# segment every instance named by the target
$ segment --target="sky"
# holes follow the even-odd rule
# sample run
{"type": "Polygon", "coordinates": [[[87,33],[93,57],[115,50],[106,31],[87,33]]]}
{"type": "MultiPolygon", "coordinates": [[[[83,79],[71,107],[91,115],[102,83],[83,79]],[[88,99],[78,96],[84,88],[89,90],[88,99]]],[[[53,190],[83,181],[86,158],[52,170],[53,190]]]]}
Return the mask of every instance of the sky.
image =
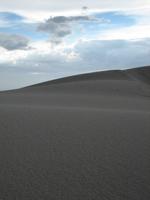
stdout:
{"type": "Polygon", "coordinates": [[[38,0],[34,1],[28,0],[4,0],[0,0],[0,90],[6,90],[18,88],[28,85],[67,76],[96,71],[116,69],[123,69],[150,65],[150,0],[128,0],[124,1],[120,0],[69,0],[38,0]]]}

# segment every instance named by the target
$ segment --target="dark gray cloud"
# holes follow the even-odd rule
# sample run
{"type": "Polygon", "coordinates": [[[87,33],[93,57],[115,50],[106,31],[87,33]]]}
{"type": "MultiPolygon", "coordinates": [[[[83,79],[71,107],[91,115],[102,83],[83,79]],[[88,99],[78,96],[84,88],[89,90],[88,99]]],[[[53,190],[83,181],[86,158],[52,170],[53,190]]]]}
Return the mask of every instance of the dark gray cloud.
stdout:
{"type": "Polygon", "coordinates": [[[47,20],[48,23],[52,22],[57,23],[62,23],[60,24],[64,23],[63,24],[68,22],[83,21],[91,21],[91,17],[87,16],[70,16],[68,17],[64,16],[58,16],[51,18],[47,20]]]}
{"type": "Polygon", "coordinates": [[[69,17],[63,16],[55,16],[57,17],[52,17],[48,19],[48,20],[43,23],[40,23],[38,27],[38,31],[40,31],[48,33],[51,35],[51,42],[56,43],[56,44],[60,42],[61,42],[62,38],[64,38],[66,36],[71,34],[72,32],[72,25],[77,22],[86,21],[96,21],[97,19],[93,17],[87,16],[67,16],[69,17]],[[55,42],[56,41],[58,42],[55,42]]]}
{"type": "Polygon", "coordinates": [[[28,47],[29,39],[26,38],[26,37],[19,35],[14,34],[0,33],[0,46],[8,50],[26,49],[28,47]]]}

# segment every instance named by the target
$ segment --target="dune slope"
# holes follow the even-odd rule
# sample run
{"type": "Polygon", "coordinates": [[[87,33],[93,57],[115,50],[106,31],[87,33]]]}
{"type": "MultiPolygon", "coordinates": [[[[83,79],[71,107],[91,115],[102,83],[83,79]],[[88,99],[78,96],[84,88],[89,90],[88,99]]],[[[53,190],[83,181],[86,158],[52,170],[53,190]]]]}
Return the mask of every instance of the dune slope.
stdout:
{"type": "Polygon", "coordinates": [[[24,88],[17,90],[0,93],[0,199],[9,200],[50,200],[95,200],[99,199],[104,200],[149,200],[150,198],[150,90],[150,67],[144,67],[135,69],[120,71],[99,72],[71,77],[47,82],[24,88]]]}

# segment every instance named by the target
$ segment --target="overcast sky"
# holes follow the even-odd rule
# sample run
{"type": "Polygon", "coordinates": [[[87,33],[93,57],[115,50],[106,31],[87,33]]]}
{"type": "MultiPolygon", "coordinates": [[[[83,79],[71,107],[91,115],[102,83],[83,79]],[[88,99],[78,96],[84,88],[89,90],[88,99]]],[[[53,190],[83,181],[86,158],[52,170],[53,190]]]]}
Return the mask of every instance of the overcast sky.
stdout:
{"type": "Polygon", "coordinates": [[[75,74],[96,71],[112,69],[120,69],[150,65],[150,0],[128,0],[124,1],[120,0],[78,0],[74,1],[62,0],[38,0],[34,1],[28,0],[0,0],[0,90],[16,88],[35,83],[75,74]]]}

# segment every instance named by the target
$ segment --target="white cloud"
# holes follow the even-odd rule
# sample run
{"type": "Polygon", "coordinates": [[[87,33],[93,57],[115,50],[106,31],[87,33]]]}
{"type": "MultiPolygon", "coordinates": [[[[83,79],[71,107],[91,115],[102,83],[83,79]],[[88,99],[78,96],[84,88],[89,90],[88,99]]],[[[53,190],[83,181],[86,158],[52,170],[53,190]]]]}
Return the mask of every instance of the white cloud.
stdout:
{"type": "MultiPolygon", "coordinates": [[[[6,57],[5,63],[8,63],[8,58],[11,54],[15,61],[12,65],[9,61],[9,66],[13,68],[14,67],[20,70],[24,69],[30,72],[46,72],[51,73],[55,72],[67,73],[78,73],[82,72],[113,68],[131,67],[138,66],[147,65],[150,63],[150,59],[149,55],[150,51],[150,39],[146,39],[144,40],[129,41],[125,40],[95,40],[79,42],[73,47],[67,47],[61,48],[61,46],[57,48],[49,48],[48,43],[42,44],[43,50],[40,49],[40,45],[38,48],[32,49],[27,52],[26,51],[14,51],[13,54],[7,51],[8,57],[6,57]],[[18,52],[18,59],[17,56],[17,52],[18,52]]],[[[3,61],[4,63],[4,56],[3,61]]]]}
{"type": "Polygon", "coordinates": [[[122,8],[120,9],[129,8],[141,7],[149,5],[149,0],[131,0],[133,1],[126,0],[128,1],[112,0],[99,1],[95,0],[86,0],[86,2],[84,2],[80,0],[73,1],[63,0],[54,0],[56,1],[50,0],[46,0],[40,1],[42,0],[36,0],[36,3],[29,0],[24,1],[21,3],[20,4],[20,0],[14,0],[12,1],[8,0],[4,0],[6,1],[1,0],[0,3],[1,4],[1,8],[3,8],[8,9],[6,8],[12,9],[29,10],[39,10],[58,11],[74,9],[79,9],[83,7],[84,6],[86,6],[93,9],[93,8],[98,9],[96,8],[103,9],[111,9],[111,8],[115,9],[122,8]]]}
{"type": "Polygon", "coordinates": [[[119,28],[112,30],[104,31],[99,34],[98,38],[102,40],[115,40],[119,39],[130,40],[142,39],[146,38],[150,38],[150,25],[143,25],[137,24],[135,25],[134,25],[130,27],[119,28]]]}
{"type": "Polygon", "coordinates": [[[13,68],[13,64],[17,62],[17,61],[26,57],[29,55],[29,52],[24,50],[19,50],[9,51],[6,49],[2,47],[0,47],[0,65],[1,63],[4,67],[7,63],[9,63],[11,67],[11,64],[13,68]]]}

